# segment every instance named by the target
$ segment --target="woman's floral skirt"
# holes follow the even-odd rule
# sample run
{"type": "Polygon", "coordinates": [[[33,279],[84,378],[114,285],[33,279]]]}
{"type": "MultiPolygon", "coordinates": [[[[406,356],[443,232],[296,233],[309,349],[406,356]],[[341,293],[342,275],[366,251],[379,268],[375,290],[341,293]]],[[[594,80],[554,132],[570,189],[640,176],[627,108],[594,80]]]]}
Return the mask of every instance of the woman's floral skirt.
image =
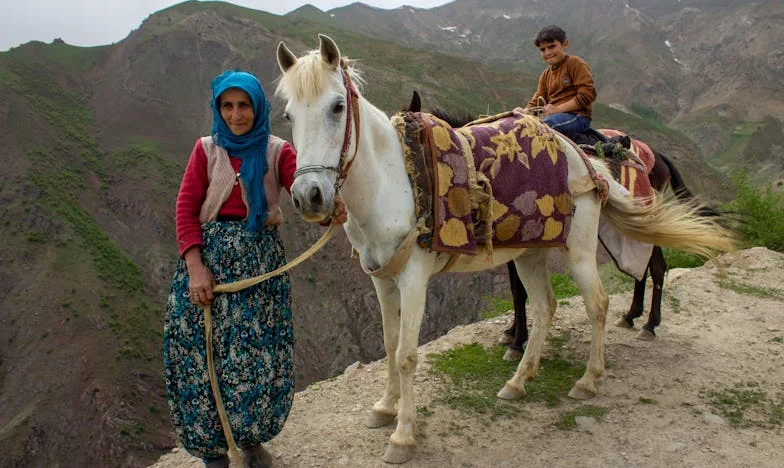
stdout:
{"type": "MultiPolygon", "coordinates": [[[[235,440],[242,449],[270,440],[280,432],[290,411],[294,390],[294,341],[290,302],[290,282],[286,273],[239,292],[216,295],[211,307],[213,322],[213,357],[222,397],[235,440]]],[[[167,395],[175,432],[182,444],[192,455],[203,458],[213,458],[227,452],[227,446],[209,380],[205,347],[204,310],[190,303],[188,289],[189,280],[184,260],[180,259],[174,275],[168,300],[164,332],[164,360],[167,395]]],[[[273,270],[285,264],[285,252],[277,230],[271,227],[261,232],[247,232],[242,221],[209,222],[202,225],[204,246],[202,257],[204,263],[212,272],[218,285],[256,276],[273,270]]]]}

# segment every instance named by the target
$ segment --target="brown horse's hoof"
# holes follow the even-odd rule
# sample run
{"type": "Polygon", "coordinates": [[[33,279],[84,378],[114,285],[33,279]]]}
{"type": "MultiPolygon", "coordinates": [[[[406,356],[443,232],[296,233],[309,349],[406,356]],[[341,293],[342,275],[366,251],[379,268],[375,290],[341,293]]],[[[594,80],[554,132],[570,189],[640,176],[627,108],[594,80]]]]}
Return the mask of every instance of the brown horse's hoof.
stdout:
{"type": "Polygon", "coordinates": [[[498,343],[502,345],[508,345],[512,343],[514,337],[504,332],[501,335],[498,339],[498,343]]]}
{"type": "Polygon", "coordinates": [[[651,331],[644,328],[638,333],[637,338],[638,340],[649,341],[653,341],[656,337],[655,333],[651,332],[651,331]]]}
{"type": "Polygon", "coordinates": [[[365,424],[366,424],[366,427],[373,429],[387,426],[393,423],[395,419],[396,415],[394,414],[382,413],[375,411],[371,410],[365,424]]]}
{"type": "Polygon", "coordinates": [[[623,317],[621,317],[615,321],[614,324],[619,327],[623,328],[632,329],[634,328],[633,324],[631,324],[623,317]]]}
{"type": "Polygon", "coordinates": [[[384,462],[392,464],[402,464],[407,462],[413,457],[415,446],[411,445],[400,445],[389,443],[385,452],[382,458],[384,462]]]}
{"type": "Polygon", "coordinates": [[[507,348],[507,349],[503,357],[503,360],[510,361],[517,361],[521,358],[523,354],[522,351],[515,350],[511,348],[507,348]]]}

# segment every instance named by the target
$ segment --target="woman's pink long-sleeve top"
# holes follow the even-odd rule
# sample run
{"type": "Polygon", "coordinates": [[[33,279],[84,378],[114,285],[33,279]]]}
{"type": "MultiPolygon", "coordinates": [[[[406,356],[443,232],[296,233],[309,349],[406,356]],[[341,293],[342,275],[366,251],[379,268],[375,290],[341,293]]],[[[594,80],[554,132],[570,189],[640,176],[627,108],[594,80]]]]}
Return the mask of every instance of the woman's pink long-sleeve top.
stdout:
{"type": "MultiPolygon", "coordinates": [[[[199,217],[201,208],[205,200],[208,186],[207,164],[207,157],[200,138],[196,142],[185,170],[176,202],[176,213],[175,217],[177,242],[180,256],[184,255],[187,250],[195,246],[203,247],[201,225],[199,217]]],[[[283,188],[289,191],[294,180],[294,173],[296,169],[296,153],[289,143],[285,142],[282,147],[278,159],[278,180],[283,188]]],[[[241,185],[237,183],[233,188],[228,198],[219,210],[218,216],[245,218],[248,211],[242,197],[241,185]]],[[[235,172],[239,171],[242,160],[229,156],[230,162],[235,172]]]]}

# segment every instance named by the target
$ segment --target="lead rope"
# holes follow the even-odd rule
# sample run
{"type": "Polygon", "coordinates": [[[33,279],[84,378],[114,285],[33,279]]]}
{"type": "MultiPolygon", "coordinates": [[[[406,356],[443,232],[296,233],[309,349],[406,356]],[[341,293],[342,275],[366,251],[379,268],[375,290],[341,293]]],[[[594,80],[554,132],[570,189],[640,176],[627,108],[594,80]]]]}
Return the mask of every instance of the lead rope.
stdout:
{"type": "Polygon", "coordinates": [[[537,96],[537,106],[532,106],[527,108],[532,112],[532,114],[537,117],[540,118],[544,110],[544,108],[547,103],[543,96],[537,96]]]}
{"type": "MultiPolygon", "coordinates": [[[[204,320],[208,374],[223,432],[229,448],[230,459],[242,464],[243,458],[242,453],[235,441],[221,395],[213,359],[212,338],[212,318],[211,309],[208,305],[204,310],[204,320]]],[[[310,257],[324,246],[332,237],[338,228],[338,224],[331,224],[328,229],[315,244],[292,261],[273,271],[254,277],[230,283],[216,285],[213,289],[214,293],[236,292],[259,283],[284,272],[298,265],[310,257]]]]}

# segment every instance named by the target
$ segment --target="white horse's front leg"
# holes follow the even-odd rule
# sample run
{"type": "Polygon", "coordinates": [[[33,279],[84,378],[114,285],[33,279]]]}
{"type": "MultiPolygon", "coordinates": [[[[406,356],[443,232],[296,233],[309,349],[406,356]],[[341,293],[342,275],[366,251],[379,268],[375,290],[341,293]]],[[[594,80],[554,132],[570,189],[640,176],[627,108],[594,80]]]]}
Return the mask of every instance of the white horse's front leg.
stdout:
{"type": "Polygon", "coordinates": [[[397,367],[396,352],[398,347],[400,324],[400,291],[394,281],[371,277],[374,285],[379,302],[382,315],[382,326],[384,338],[384,344],[387,355],[387,380],[386,387],[383,397],[373,405],[372,410],[366,423],[367,427],[374,428],[386,426],[392,423],[397,413],[395,406],[400,396],[400,381],[397,367]]]}
{"type": "Polygon", "coordinates": [[[432,273],[435,256],[416,248],[407,266],[398,279],[401,301],[401,316],[399,342],[396,357],[400,382],[400,397],[398,407],[398,421],[396,429],[390,438],[383,460],[388,463],[404,463],[411,459],[415,448],[416,414],[414,399],[413,381],[418,361],[418,345],[422,319],[424,314],[428,279],[432,273]]]}

